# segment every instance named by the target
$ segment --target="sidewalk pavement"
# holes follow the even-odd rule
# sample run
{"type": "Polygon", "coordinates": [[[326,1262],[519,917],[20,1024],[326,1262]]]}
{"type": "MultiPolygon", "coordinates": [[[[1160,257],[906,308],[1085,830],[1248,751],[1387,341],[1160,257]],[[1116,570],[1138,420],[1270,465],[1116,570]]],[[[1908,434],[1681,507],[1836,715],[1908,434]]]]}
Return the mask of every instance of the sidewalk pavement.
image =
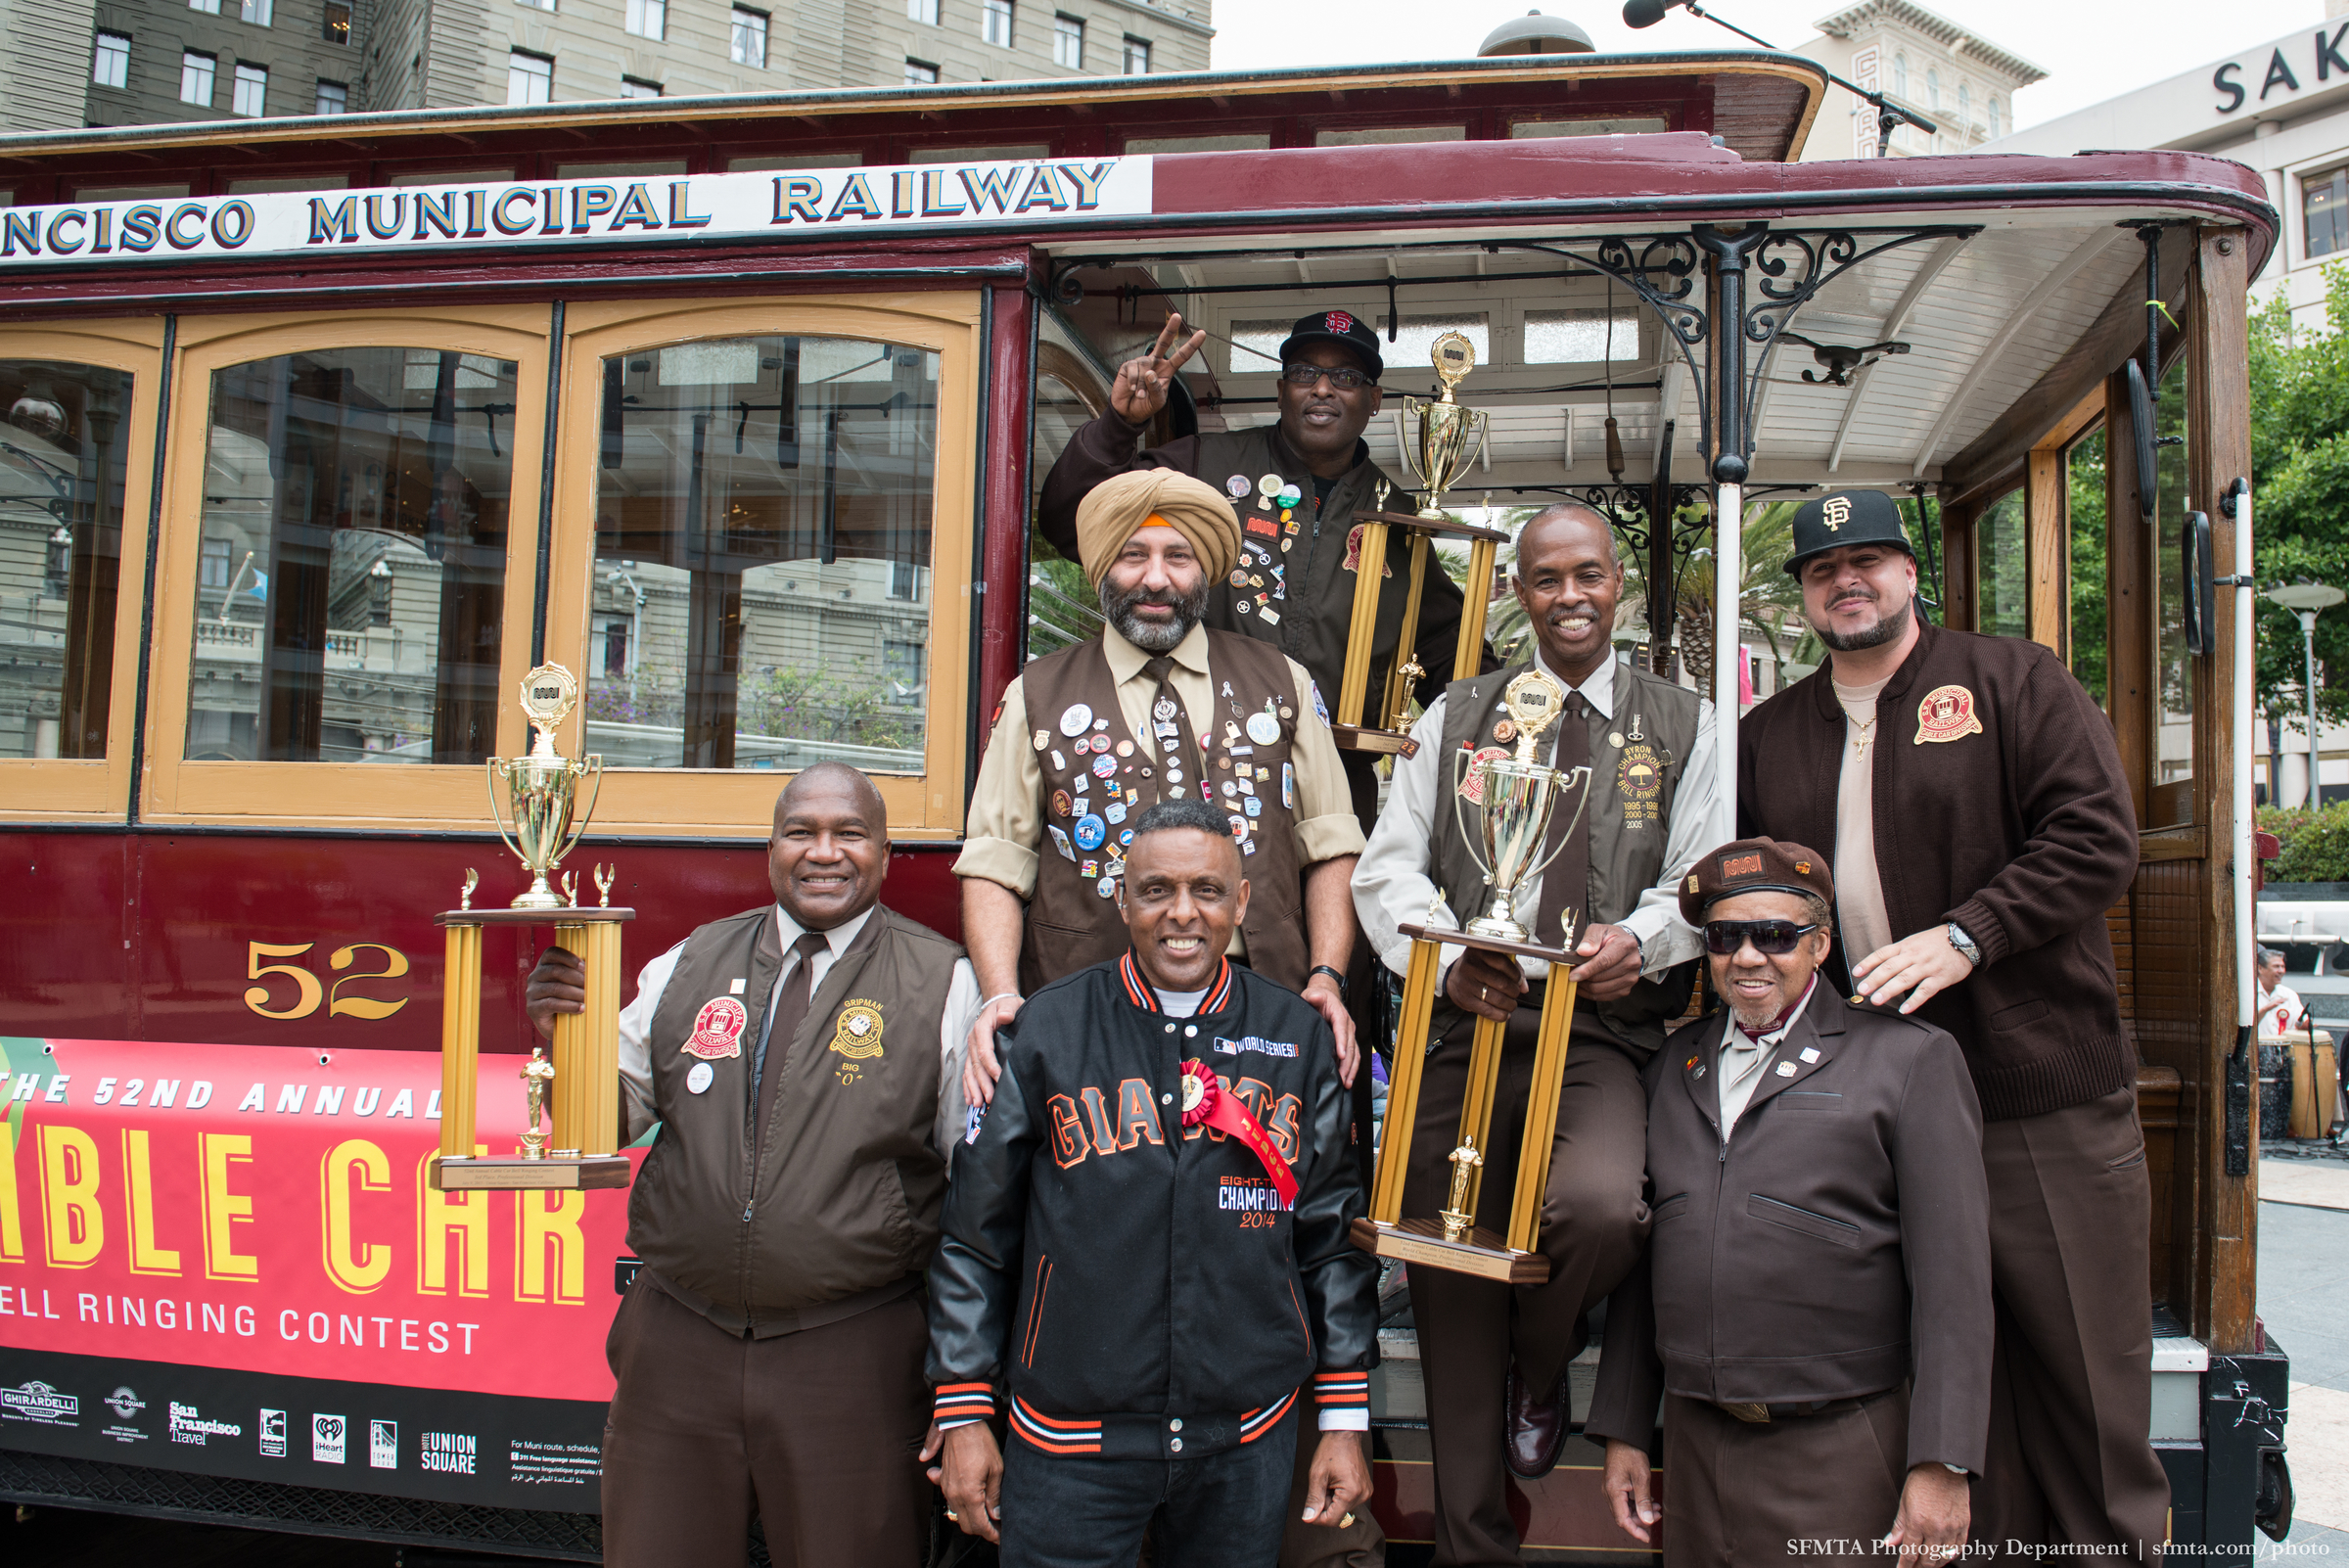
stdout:
{"type": "Polygon", "coordinates": [[[2255,1560],[2284,1563],[2314,1557],[2349,1563],[2349,1161],[2267,1156],[2260,1161],[2258,1309],[2264,1324],[2292,1361],[2286,1438],[2296,1497],[2295,1522],[2286,1543],[2292,1555],[2258,1536],[2255,1560]]]}

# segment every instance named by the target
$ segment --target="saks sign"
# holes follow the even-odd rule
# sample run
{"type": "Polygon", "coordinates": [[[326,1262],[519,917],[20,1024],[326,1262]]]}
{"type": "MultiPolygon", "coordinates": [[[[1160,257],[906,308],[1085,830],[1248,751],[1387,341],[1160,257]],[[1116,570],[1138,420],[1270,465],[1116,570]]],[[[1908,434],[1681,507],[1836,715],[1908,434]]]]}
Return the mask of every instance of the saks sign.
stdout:
{"type": "Polygon", "coordinates": [[[2256,53],[2221,64],[2212,74],[2212,85],[2218,95],[2216,111],[2221,116],[2270,104],[2275,94],[2288,100],[2308,85],[2333,83],[2349,86],[2349,22],[2334,29],[2317,28],[2307,41],[2272,45],[2263,63],[2256,53]]]}
{"type": "Polygon", "coordinates": [[[917,230],[1036,225],[1152,210],[1151,158],[1144,156],[703,175],[630,182],[613,180],[456,183],[441,186],[37,207],[0,210],[0,267],[463,247],[553,247],[836,231],[917,230]]]}

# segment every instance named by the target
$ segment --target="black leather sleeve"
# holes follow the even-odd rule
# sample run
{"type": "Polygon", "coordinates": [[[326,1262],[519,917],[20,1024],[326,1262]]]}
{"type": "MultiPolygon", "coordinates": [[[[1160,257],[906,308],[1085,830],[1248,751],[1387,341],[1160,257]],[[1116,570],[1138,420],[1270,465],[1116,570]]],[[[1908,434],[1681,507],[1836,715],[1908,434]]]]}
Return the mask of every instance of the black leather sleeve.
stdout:
{"type": "Polygon", "coordinates": [[[1377,1364],[1376,1259],[1351,1244],[1350,1226],[1365,1208],[1358,1162],[1350,1145],[1352,1099],[1338,1077],[1333,1036],[1326,1022],[1317,1019],[1307,1054],[1313,1063],[1311,1160],[1302,1172],[1293,1213],[1292,1235],[1295,1254],[1314,1330],[1317,1371],[1365,1370],[1377,1364]]]}
{"type": "Polygon", "coordinates": [[[1004,1070],[974,1142],[966,1143],[955,1158],[942,1215],[942,1238],[928,1273],[930,1341],[925,1375],[935,1385],[985,1381],[1000,1385],[1010,1323],[1016,1311],[1032,1167],[1043,1130],[1035,1112],[1034,1097],[1041,1069],[1034,1050],[1021,1051],[1015,1025],[997,1034],[1004,1070]]]}

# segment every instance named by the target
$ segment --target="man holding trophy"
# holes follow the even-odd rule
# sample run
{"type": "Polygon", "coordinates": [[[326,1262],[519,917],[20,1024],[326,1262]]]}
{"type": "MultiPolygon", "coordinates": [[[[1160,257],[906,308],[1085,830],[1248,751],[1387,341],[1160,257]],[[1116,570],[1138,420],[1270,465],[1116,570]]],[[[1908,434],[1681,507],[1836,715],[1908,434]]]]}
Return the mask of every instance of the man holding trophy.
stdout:
{"type": "MultiPolygon", "coordinates": [[[[1694,693],[1616,661],[1610,640],[1623,577],[1606,519],[1572,503],[1540,512],[1520,532],[1513,588],[1531,621],[1537,648],[1530,664],[1457,681],[1422,715],[1354,879],[1356,909],[1379,957],[1403,974],[1412,947],[1402,927],[1458,928],[1496,903],[1483,860],[1488,843],[1523,835],[1485,813],[1530,807],[1533,796],[1485,793],[1505,770],[1454,764],[1510,758],[1535,669],[1562,693],[1563,709],[1542,738],[1557,770],[1589,769],[1588,797],[1551,799],[1536,872],[1503,889],[1535,945],[1575,952],[1578,987],[1538,1234],[1548,1280],[1523,1287],[1417,1264],[1409,1271],[1437,1470],[1437,1563],[1514,1562],[1518,1548],[1496,1434],[1506,1431],[1505,1462],[1528,1479],[1553,1468],[1566,1434],[1565,1368],[1588,1340],[1587,1313],[1630,1271],[1648,1230],[1643,1197],[1645,1104],[1639,1070],[1685,1005],[1701,942],[1678,914],[1677,887],[1699,853],[1730,836],[1713,786],[1714,714],[1694,693]]],[[[1548,965],[1448,946],[1411,1133],[1403,1208],[1405,1218],[1434,1219],[1451,1195],[1476,1018],[1507,1026],[1483,1162],[1503,1174],[1517,1165],[1548,965]]],[[[1497,1232],[1509,1230],[1510,1185],[1483,1181],[1473,1224],[1497,1232]]]]}

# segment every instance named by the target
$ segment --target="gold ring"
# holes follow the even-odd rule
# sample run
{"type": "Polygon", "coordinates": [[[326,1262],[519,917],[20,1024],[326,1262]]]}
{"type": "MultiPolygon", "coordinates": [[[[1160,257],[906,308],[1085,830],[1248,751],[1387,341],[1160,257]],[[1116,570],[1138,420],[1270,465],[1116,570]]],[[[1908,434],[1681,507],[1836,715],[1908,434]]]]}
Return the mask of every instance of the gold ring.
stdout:
{"type": "Polygon", "coordinates": [[[1480,1003],[1489,1002],[1489,987],[1480,986],[1480,1003]]]}
{"type": "Polygon", "coordinates": [[[949,1509],[944,1511],[944,1517],[950,1521],[958,1522],[958,1515],[956,1511],[949,1509]]]}
{"type": "Polygon", "coordinates": [[[1349,1510],[1339,1522],[1338,1528],[1343,1529],[1351,1528],[1355,1521],[1355,1514],[1349,1510]]]}

